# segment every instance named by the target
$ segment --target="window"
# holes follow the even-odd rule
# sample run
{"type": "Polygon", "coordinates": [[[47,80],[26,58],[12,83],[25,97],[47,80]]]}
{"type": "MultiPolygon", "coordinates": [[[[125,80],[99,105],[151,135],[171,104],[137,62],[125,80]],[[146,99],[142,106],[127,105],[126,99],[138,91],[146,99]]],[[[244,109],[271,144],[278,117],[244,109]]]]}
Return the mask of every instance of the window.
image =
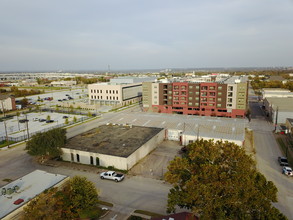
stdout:
{"type": "Polygon", "coordinates": [[[218,90],[222,90],[222,86],[218,86],[218,90]]]}
{"type": "Polygon", "coordinates": [[[106,96],[107,101],[108,100],[108,96],[106,96]]]}
{"type": "Polygon", "coordinates": [[[154,96],[155,99],[157,99],[157,96],[154,96]]]}
{"type": "Polygon", "coordinates": [[[179,95],[179,92],[177,91],[173,93],[175,94],[173,95],[179,95]]]}
{"type": "Polygon", "coordinates": [[[189,88],[190,89],[192,89],[194,87],[190,85],[189,88]]]}
{"type": "Polygon", "coordinates": [[[210,86],[209,89],[211,90],[215,90],[215,87],[214,86],[210,86]]]}
{"type": "Polygon", "coordinates": [[[189,94],[192,95],[192,91],[189,91],[189,94]]]}
{"type": "Polygon", "coordinates": [[[111,90],[109,90],[110,95],[111,94],[111,90]]]}
{"type": "Polygon", "coordinates": [[[199,97],[196,97],[195,100],[199,100],[199,97]]]}
{"type": "Polygon", "coordinates": [[[118,90],[116,90],[116,94],[118,94],[118,90]]]}
{"type": "Polygon", "coordinates": [[[189,97],[188,100],[192,100],[192,97],[189,97]]]}
{"type": "Polygon", "coordinates": [[[192,102],[189,102],[188,105],[191,106],[192,106],[192,102]]]}
{"type": "Polygon", "coordinates": [[[90,164],[93,165],[93,156],[90,156],[90,164]]]}
{"type": "Polygon", "coordinates": [[[201,87],[197,86],[196,85],[196,89],[199,89],[201,87]]]}
{"type": "Polygon", "coordinates": [[[170,99],[172,99],[172,96],[167,97],[170,99]]]}
{"type": "Polygon", "coordinates": [[[217,101],[222,101],[222,98],[217,98],[217,101]]]}
{"type": "Polygon", "coordinates": [[[172,91],[168,91],[168,94],[172,94],[172,91]]]}
{"type": "Polygon", "coordinates": [[[221,96],[222,94],[222,92],[218,92],[218,96],[221,96]]]}
{"type": "Polygon", "coordinates": [[[199,92],[194,93],[197,95],[199,95],[199,92]]]}
{"type": "Polygon", "coordinates": [[[116,100],[118,100],[118,97],[116,97],[116,100]]]}
{"type": "Polygon", "coordinates": [[[93,99],[93,95],[91,95],[91,99],[93,99]]]}
{"type": "Polygon", "coordinates": [[[186,103],[185,102],[181,102],[181,105],[186,105],[186,103]]]}
{"type": "Polygon", "coordinates": [[[93,90],[91,88],[91,93],[93,93],[93,90]]]}
{"type": "Polygon", "coordinates": [[[181,90],[186,90],[186,86],[181,86],[181,90]]]}
{"type": "Polygon", "coordinates": [[[78,162],[80,162],[80,158],[79,154],[76,154],[77,163],[78,162]]]}
{"type": "Polygon", "coordinates": [[[221,104],[217,104],[217,107],[221,107],[222,105],[221,104]]]}
{"type": "Polygon", "coordinates": [[[180,97],[180,100],[186,100],[186,97],[180,97]]]}
{"type": "Polygon", "coordinates": [[[97,93],[99,93],[99,90],[97,90],[97,93]]]}
{"type": "Polygon", "coordinates": [[[102,93],[102,90],[100,90],[100,93],[102,93]]]}
{"type": "Polygon", "coordinates": [[[207,90],[209,88],[206,86],[202,86],[201,89],[203,90],[207,90]]]}
{"type": "Polygon", "coordinates": [[[108,93],[108,90],[106,90],[106,93],[108,93]]]}
{"type": "Polygon", "coordinates": [[[71,161],[74,161],[74,155],[75,154],[71,153],[71,161]]]}

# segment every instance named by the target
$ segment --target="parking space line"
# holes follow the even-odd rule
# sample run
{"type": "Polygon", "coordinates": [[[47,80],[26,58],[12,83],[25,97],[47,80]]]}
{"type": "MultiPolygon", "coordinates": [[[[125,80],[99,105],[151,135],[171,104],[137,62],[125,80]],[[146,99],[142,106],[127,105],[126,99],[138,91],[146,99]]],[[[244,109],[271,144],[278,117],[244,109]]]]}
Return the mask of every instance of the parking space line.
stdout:
{"type": "Polygon", "coordinates": [[[147,122],[142,125],[145,126],[151,121],[149,119],[147,122]]]}

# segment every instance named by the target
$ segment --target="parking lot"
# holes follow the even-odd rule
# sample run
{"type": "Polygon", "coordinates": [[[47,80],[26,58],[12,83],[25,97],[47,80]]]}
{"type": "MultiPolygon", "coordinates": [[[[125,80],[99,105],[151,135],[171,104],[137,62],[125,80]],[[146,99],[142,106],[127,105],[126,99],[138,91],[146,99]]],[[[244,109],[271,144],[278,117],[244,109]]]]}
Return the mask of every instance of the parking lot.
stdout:
{"type": "MultiPolygon", "coordinates": [[[[39,112],[37,113],[29,113],[25,115],[20,115],[17,119],[17,116],[15,116],[11,119],[5,121],[8,135],[10,137],[16,138],[25,135],[27,135],[27,127],[30,134],[36,132],[54,127],[57,125],[64,124],[67,118],[68,122],[70,122],[74,120],[75,116],[77,120],[86,116],[79,115],[65,114],[50,112],[39,112]],[[18,118],[22,122],[18,123],[18,118]],[[50,121],[46,120],[50,118],[50,121]],[[28,120],[27,122],[26,124],[26,120],[28,120]]],[[[0,122],[0,137],[5,136],[6,136],[5,131],[4,122],[0,122]]]]}

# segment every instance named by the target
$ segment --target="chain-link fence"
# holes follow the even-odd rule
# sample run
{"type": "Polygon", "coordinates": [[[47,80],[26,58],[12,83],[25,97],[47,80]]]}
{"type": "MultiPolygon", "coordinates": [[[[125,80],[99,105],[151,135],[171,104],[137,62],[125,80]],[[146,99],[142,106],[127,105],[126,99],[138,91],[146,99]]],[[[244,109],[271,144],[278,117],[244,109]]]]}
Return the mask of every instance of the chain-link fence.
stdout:
{"type": "MultiPolygon", "coordinates": [[[[82,117],[77,119],[73,121],[67,122],[69,123],[64,123],[58,124],[49,128],[47,128],[37,131],[38,132],[34,132],[27,134],[27,133],[21,136],[15,137],[9,137],[8,135],[8,141],[19,142],[28,139],[28,135],[30,137],[36,134],[41,132],[45,132],[55,128],[58,128],[71,125],[79,122],[83,122],[85,120],[89,118],[89,117],[84,116],[82,117]]],[[[2,136],[1,138],[0,136],[0,142],[5,141],[6,141],[6,136],[2,136]]],[[[25,132],[27,132],[26,130],[25,132]]]]}

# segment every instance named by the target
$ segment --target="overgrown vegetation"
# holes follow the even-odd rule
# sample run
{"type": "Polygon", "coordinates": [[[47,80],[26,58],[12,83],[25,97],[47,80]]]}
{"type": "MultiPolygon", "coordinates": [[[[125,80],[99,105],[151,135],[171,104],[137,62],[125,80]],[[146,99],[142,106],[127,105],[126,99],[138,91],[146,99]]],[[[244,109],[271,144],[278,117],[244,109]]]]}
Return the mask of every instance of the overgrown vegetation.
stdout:
{"type": "Polygon", "coordinates": [[[187,208],[194,214],[200,216],[200,219],[287,219],[279,210],[272,206],[272,202],[277,202],[277,189],[273,182],[269,181],[260,173],[256,170],[255,163],[245,152],[245,150],[234,143],[218,141],[214,143],[213,140],[203,140],[201,139],[187,146],[186,151],[182,157],[177,157],[169,163],[168,170],[165,175],[165,180],[173,185],[168,195],[167,212],[175,212],[177,204],[181,208],[187,208]]]}
{"type": "Polygon", "coordinates": [[[75,176],[64,184],[61,189],[54,188],[47,190],[41,194],[31,201],[29,203],[24,209],[24,214],[22,219],[27,220],[32,220],[39,219],[48,220],[46,219],[62,220],[82,218],[87,218],[94,219],[100,217],[105,212],[98,205],[98,193],[93,183],[89,181],[84,177],[75,176]]]}
{"type": "Polygon", "coordinates": [[[26,145],[26,149],[28,153],[29,154],[33,156],[41,156],[43,160],[44,159],[48,159],[58,157],[62,154],[61,148],[66,145],[66,130],[61,128],[56,128],[46,132],[40,133],[33,135],[26,145]]]}
{"type": "Polygon", "coordinates": [[[289,81],[283,84],[281,81],[265,81],[264,82],[265,78],[255,77],[251,82],[251,86],[252,86],[254,90],[259,90],[265,88],[280,88],[287,89],[291,91],[293,91],[293,81],[289,81]]]}
{"type": "Polygon", "coordinates": [[[23,97],[32,95],[41,94],[45,92],[37,89],[29,89],[31,90],[23,89],[19,89],[18,87],[14,86],[12,86],[11,89],[11,93],[16,97],[23,97]]]}

